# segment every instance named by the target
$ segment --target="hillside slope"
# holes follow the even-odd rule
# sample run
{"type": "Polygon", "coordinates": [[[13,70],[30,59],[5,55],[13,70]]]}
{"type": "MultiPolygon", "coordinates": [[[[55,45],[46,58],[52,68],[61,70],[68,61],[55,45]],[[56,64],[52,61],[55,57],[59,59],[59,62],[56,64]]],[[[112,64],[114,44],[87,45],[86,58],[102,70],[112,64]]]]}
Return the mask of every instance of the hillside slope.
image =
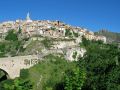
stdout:
{"type": "Polygon", "coordinates": [[[120,43],[120,33],[111,32],[106,30],[101,30],[97,32],[94,33],[97,35],[102,35],[106,37],[107,38],[107,42],[110,43],[115,42],[116,43],[120,43]]]}

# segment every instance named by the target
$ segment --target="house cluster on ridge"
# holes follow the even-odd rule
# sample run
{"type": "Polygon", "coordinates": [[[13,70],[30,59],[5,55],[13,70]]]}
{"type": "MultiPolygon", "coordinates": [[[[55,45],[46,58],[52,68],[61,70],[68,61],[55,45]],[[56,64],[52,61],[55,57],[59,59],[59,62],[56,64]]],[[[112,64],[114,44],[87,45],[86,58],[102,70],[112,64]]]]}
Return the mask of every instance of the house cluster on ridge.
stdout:
{"type": "Polygon", "coordinates": [[[9,21],[1,23],[0,24],[0,36],[3,37],[4,37],[9,30],[13,29],[17,31],[20,29],[22,30],[22,34],[27,36],[29,37],[35,35],[47,36],[49,37],[56,38],[60,37],[58,38],[67,37],[65,36],[66,30],[70,30],[71,33],[76,33],[80,36],[85,36],[87,39],[92,40],[103,40],[101,41],[106,42],[106,37],[102,36],[98,36],[93,34],[95,33],[87,30],[88,29],[78,27],[74,27],[72,26],[59,21],[42,20],[31,20],[28,12],[26,19],[27,20],[23,20],[9,21]]]}

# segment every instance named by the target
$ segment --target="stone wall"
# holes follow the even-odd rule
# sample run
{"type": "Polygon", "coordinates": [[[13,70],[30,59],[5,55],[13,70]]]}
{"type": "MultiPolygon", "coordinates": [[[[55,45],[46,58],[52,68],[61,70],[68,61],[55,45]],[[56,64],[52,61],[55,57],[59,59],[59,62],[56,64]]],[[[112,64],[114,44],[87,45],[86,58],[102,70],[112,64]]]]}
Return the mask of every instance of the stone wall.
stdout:
{"type": "Polygon", "coordinates": [[[31,67],[37,63],[38,63],[38,56],[36,55],[30,55],[26,56],[20,56],[12,57],[0,58],[0,69],[1,69],[7,72],[10,78],[13,79],[20,76],[20,70],[22,69],[26,69],[31,67]]]}

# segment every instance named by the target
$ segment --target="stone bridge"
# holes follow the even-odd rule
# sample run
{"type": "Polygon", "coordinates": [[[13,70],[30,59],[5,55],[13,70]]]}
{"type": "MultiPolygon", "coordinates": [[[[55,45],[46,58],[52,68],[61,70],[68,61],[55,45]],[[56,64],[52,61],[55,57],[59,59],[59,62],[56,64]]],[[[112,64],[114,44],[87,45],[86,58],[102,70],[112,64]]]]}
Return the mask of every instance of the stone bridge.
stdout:
{"type": "MultiPolygon", "coordinates": [[[[39,55],[34,55],[22,56],[8,57],[4,58],[0,58],[0,70],[4,71],[8,77],[8,78],[13,79],[20,76],[20,70],[23,69],[27,69],[31,67],[39,62],[39,60],[43,60],[42,58],[47,55],[57,53],[58,53],[64,54],[63,50],[64,52],[65,48],[62,49],[56,49],[44,50],[40,53],[37,54],[39,55]]],[[[64,57],[68,60],[71,60],[72,56],[72,55],[70,54],[74,53],[72,51],[74,50],[70,50],[68,49],[69,52],[66,58],[66,56],[64,57]],[[68,57],[70,57],[71,55],[71,58],[68,57]]],[[[81,49],[81,50],[78,49],[79,52],[77,52],[81,55],[83,55],[85,51],[81,49]]],[[[75,51],[77,49],[76,47],[75,51]]],[[[73,48],[75,47],[70,47],[73,48]]],[[[69,46],[68,48],[70,48],[69,46]]]]}
{"type": "Polygon", "coordinates": [[[38,63],[38,56],[36,55],[29,55],[27,56],[20,56],[12,57],[0,58],[0,70],[4,71],[7,75],[9,77],[7,78],[13,79],[20,76],[20,70],[23,69],[27,69],[38,63]]]}
{"type": "Polygon", "coordinates": [[[44,52],[37,54],[39,55],[34,55],[22,56],[8,57],[4,58],[0,58],[0,70],[1,70],[5,73],[7,73],[5,74],[9,77],[7,78],[13,79],[20,76],[20,70],[23,69],[27,69],[33,66],[39,62],[40,59],[41,61],[43,57],[49,54],[56,53],[62,53],[62,51],[60,50],[47,50],[43,51],[44,52]]]}

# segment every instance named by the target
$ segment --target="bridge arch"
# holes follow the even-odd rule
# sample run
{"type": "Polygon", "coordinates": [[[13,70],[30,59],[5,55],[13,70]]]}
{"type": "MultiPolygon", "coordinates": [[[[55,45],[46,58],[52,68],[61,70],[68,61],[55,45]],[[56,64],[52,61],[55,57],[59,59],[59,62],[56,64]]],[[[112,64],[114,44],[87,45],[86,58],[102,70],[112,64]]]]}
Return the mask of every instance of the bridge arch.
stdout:
{"type": "Polygon", "coordinates": [[[18,56],[14,57],[0,58],[0,70],[2,70],[4,72],[8,79],[15,79],[16,77],[20,77],[20,70],[23,69],[27,69],[33,66],[38,63],[38,56],[36,55],[30,55],[26,56],[18,56]],[[26,64],[25,60],[29,62],[29,63],[26,64]]]}
{"type": "MultiPolygon", "coordinates": [[[[6,76],[6,79],[10,79],[10,77],[8,73],[8,72],[1,68],[0,67],[0,71],[2,71],[5,75],[3,76],[6,76]]],[[[1,82],[1,78],[2,78],[1,76],[0,80],[1,82]]]]}

